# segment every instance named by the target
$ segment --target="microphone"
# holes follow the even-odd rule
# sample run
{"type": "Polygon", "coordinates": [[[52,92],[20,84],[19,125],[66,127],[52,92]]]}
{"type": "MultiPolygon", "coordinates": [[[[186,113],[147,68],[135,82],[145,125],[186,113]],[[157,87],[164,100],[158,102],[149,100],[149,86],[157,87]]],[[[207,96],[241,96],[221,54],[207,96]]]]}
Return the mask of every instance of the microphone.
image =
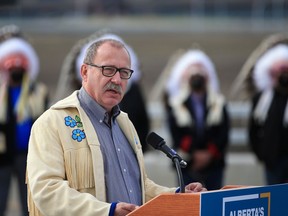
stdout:
{"type": "Polygon", "coordinates": [[[149,133],[146,139],[146,142],[152,146],[154,148],[161,151],[167,155],[167,157],[168,157],[173,160],[176,158],[177,158],[179,162],[181,167],[184,168],[187,166],[187,163],[178,155],[176,151],[167,146],[166,143],[163,138],[158,135],[154,132],[149,133]]]}

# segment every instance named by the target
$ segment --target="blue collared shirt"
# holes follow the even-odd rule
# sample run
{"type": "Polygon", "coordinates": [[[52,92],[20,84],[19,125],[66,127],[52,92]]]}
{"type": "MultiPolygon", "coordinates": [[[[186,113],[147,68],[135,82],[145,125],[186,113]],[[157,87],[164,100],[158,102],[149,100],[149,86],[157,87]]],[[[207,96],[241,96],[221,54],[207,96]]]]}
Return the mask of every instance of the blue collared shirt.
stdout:
{"type": "Polygon", "coordinates": [[[111,118],[104,108],[99,105],[95,100],[88,95],[84,88],[80,88],[78,97],[82,107],[89,117],[93,125],[98,137],[104,161],[107,202],[123,202],[132,203],[138,205],[142,205],[142,199],[141,184],[140,171],[136,156],[131,146],[119,126],[116,120],[117,116],[120,114],[120,110],[118,106],[116,106],[112,109],[111,118]]]}

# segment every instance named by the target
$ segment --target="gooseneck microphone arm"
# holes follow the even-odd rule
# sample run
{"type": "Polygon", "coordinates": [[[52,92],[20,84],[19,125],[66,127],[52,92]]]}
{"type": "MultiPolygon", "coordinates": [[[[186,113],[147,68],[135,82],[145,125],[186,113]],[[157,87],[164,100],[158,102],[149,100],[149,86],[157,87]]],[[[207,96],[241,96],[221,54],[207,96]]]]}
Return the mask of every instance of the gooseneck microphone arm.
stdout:
{"type": "Polygon", "coordinates": [[[181,167],[179,160],[177,158],[173,158],[173,161],[177,171],[178,180],[180,187],[180,191],[181,193],[185,193],[185,187],[182,174],[181,167]]]}
{"type": "Polygon", "coordinates": [[[151,132],[147,137],[146,139],[147,143],[151,145],[154,148],[161,151],[167,155],[173,162],[175,165],[177,171],[178,179],[180,186],[180,192],[183,193],[185,192],[185,187],[181,170],[181,168],[185,168],[187,165],[187,163],[178,155],[176,151],[167,146],[163,138],[153,132],[151,132]]]}

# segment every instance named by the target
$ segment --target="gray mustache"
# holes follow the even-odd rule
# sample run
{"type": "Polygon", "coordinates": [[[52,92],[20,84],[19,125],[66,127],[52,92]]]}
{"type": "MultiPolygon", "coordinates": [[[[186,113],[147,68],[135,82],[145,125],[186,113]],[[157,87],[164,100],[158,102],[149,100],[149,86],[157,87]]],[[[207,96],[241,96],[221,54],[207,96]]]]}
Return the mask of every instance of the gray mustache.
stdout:
{"type": "Polygon", "coordinates": [[[123,92],[122,87],[119,85],[114,84],[114,83],[111,82],[107,84],[104,88],[105,91],[109,90],[113,90],[117,92],[118,93],[122,94],[123,92]]]}

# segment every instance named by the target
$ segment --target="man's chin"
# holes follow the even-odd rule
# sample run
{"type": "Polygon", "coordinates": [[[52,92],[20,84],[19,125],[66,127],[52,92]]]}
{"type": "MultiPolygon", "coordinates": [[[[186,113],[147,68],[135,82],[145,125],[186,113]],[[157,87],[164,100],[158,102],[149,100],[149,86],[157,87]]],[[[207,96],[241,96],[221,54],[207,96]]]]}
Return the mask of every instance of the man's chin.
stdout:
{"type": "Polygon", "coordinates": [[[105,103],[106,107],[108,107],[112,108],[117,105],[121,102],[121,98],[110,98],[106,100],[105,99],[105,103]]]}

